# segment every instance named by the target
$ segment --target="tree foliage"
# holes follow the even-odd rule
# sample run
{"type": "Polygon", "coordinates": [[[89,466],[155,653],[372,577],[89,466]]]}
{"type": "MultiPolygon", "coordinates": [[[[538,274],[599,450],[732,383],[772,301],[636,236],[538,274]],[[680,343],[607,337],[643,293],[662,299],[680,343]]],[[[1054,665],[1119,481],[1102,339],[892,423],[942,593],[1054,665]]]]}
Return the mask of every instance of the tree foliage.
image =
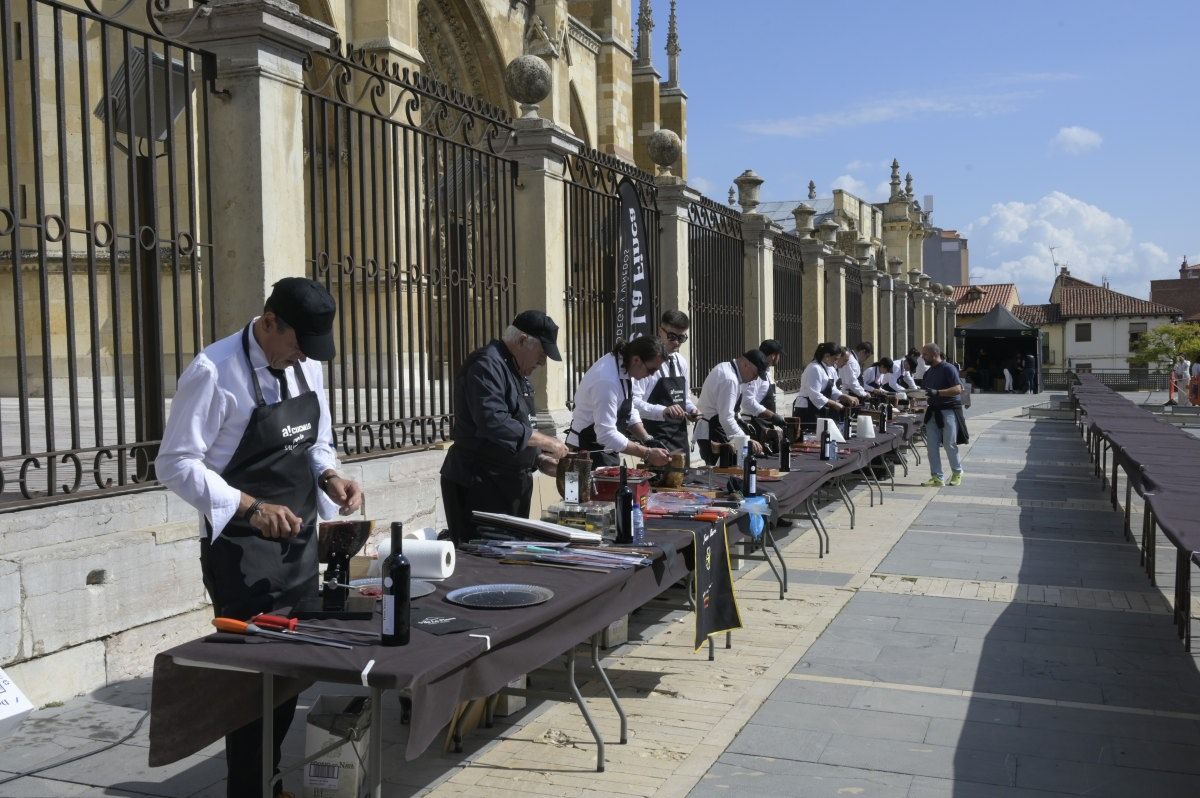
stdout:
{"type": "Polygon", "coordinates": [[[1169,367],[1174,360],[1177,354],[1183,354],[1190,360],[1194,361],[1200,358],[1200,323],[1178,323],[1154,328],[1141,336],[1136,343],[1129,361],[1131,365],[1169,367]]]}

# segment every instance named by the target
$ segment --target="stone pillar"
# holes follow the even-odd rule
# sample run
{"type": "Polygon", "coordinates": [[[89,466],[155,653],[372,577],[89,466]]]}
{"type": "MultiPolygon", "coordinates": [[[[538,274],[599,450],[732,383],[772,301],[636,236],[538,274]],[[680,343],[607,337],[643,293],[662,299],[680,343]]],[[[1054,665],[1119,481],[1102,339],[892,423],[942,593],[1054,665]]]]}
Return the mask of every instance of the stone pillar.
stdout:
{"type": "Polygon", "coordinates": [[[877,338],[873,341],[876,357],[886,355],[890,357],[893,350],[893,339],[894,335],[893,320],[893,303],[894,299],[893,278],[886,274],[881,272],[878,278],[878,309],[877,338]]]}
{"type": "Polygon", "coordinates": [[[310,49],[328,49],[335,30],[298,12],[292,3],[265,3],[260,0],[225,0],[184,30],[195,11],[189,8],[159,16],[164,31],[217,55],[217,83],[229,96],[209,101],[209,176],[212,193],[212,231],[216,267],[214,284],[237,289],[224,291],[214,311],[217,337],[236,331],[261,310],[273,284],[283,277],[305,275],[307,254],[304,234],[296,229],[305,217],[304,164],[301,88],[303,84],[302,61],[310,49]]]}
{"type": "Polygon", "coordinates": [[[919,348],[932,340],[928,333],[928,328],[931,317],[931,309],[929,303],[929,294],[918,287],[912,290],[911,299],[914,305],[914,328],[910,333],[913,345],[919,348]]]}
{"type": "Polygon", "coordinates": [[[661,76],[653,65],[648,63],[635,63],[632,70],[633,90],[633,149],[635,166],[645,171],[653,172],[654,165],[648,150],[648,138],[660,128],[660,90],[661,76]]]}
{"type": "Polygon", "coordinates": [[[901,280],[894,280],[893,336],[892,351],[888,355],[893,357],[906,354],[911,343],[911,332],[908,328],[907,319],[907,304],[911,299],[911,288],[908,283],[901,280]]]}
{"type": "MultiPolygon", "coordinates": [[[[878,271],[874,269],[869,259],[862,259],[860,269],[862,288],[861,313],[862,317],[862,339],[870,342],[875,346],[879,345],[880,314],[879,285],[880,280],[878,271]]],[[[846,345],[850,347],[857,345],[858,341],[847,341],[846,345]]]]}
{"type": "Polygon", "coordinates": [[[945,304],[944,300],[935,295],[931,300],[932,315],[934,322],[934,333],[931,340],[946,351],[946,328],[945,324],[946,320],[944,309],[945,304]]]}
{"type": "MultiPolygon", "coordinates": [[[[515,121],[517,139],[505,154],[516,161],[518,171],[515,210],[518,272],[516,276],[518,308],[544,309],[562,328],[565,323],[566,252],[564,239],[566,226],[563,184],[566,158],[580,150],[582,141],[545,119],[522,119],[515,121]]],[[[567,401],[565,362],[548,360],[545,367],[536,371],[533,378],[535,403],[541,413],[564,408],[567,401]]],[[[564,336],[560,331],[560,345],[564,336]]]]}
{"type": "Polygon", "coordinates": [[[781,232],[781,228],[764,215],[750,213],[743,215],[745,324],[746,347],[754,346],[774,334],[773,256],[775,236],[781,232]]]}
{"type": "Polygon", "coordinates": [[[628,162],[633,162],[633,84],[632,17],[630,0],[592,0],[591,28],[601,37],[601,46],[597,61],[597,116],[596,147],[601,152],[614,155],[628,162]]]}
{"type": "MultiPolygon", "coordinates": [[[[552,89],[541,103],[540,114],[560,127],[569,128],[571,110],[570,87],[570,73],[568,59],[560,50],[541,47],[533,47],[527,51],[542,58],[550,68],[553,76],[552,89]]],[[[540,18],[552,36],[567,28],[570,16],[566,0],[535,0],[534,11],[540,18]]],[[[561,47],[570,46],[565,41],[561,47]]]]}
{"type": "Polygon", "coordinates": [[[825,264],[823,248],[812,246],[803,248],[804,268],[802,282],[803,299],[802,316],[803,342],[803,355],[805,363],[820,342],[827,340],[825,336],[825,264]]]}
{"type": "Polygon", "coordinates": [[[826,314],[825,324],[826,340],[846,345],[846,271],[851,259],[840,252],[835,251],[826,258],[826,300],[825,304],[826,314]]]}
{"type": "MultiPolygon", "coordinates": [[[[661,290],[659,305],[654,311],[660,316],[665,310],[678,309],[687,312],[690,302],[689,278],[690,270],[688,243],[689,205],[702,197],[699,192],[691,188],[680,178],[672,176],[661,176],[656,179],[658,187],[658,207],[660,214],[660,250],[661,290]]],[[[690,362],[690,341],[681,345],[681,351],[690,362]]]]}

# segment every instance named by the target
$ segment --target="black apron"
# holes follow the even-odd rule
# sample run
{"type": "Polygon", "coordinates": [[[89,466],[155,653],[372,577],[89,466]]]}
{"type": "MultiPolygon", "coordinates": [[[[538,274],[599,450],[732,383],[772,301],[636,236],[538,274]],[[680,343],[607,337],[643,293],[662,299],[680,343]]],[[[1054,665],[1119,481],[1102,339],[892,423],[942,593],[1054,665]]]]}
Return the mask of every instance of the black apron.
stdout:
{"type": "Polygon", "coordinates": [[[296,605],[301,598],[317,595],[318,578],[317,515],[317,489],[307,454],[316,441],[320,417],[318,394],[310,390],[299,365],[293,367],[299,391],[297,395],[268,406],[250,358],[250,324],[243,330],[242,345],[254,390],[256,405],[236,450],[221,476],[231,486],[263,502],[286,506],[303,520],[298,536],[275,540],[266,538],[246,521],[235,516],[213,542],[211,524],[206,524],[208,535],[201,543],[201,562],[204,581],[217,616],[244,619],[296,605]]]}
{"type": "MultiPolygon", "coordinates": [[[[602,451],[606,448],[599,443],[593,423],[582,430],[569,429],[568,432],[576,434],[577,444],[571,448],[575,451],[585,451],[589,453],[593,468],[608,466],[620,466],[620,453],[602,451]]],[[[616,416],[616,429],[623,435],[627,434],[628,424],[632,411],[632,387],[630,378],[620,378],[624,398],[618,408],[616,416]]],[[[619,376],[621,367],[613,358],[619,376]]]]}
{"type": "MultiPolygon", "coordinates": [[[[819,408],[814,407],[810,401],[806,400],[806,407],[796,407],[796,415],[800,420],[800,430],[815,433],[818,418],[825,417],[831,417],[832,413],[827,406],[819,408]]],[[[819,392],[828,399],[832,399],[832,394],[836,379],[829,377],[826,370],[826,380],[819,392]]]]}
{"type": "MultiPolygon", "coordinates": [[[[669,356],[667,360],[669,367],[669,375],[660,377],[646,400],[649,404],[665,406],[680,406],[686,410],[687,388],[685,375],[679,374],[677,362],[673,356],[669,356]]],[[[673,452],[690,450],[686,417],[677,419],[665,419],[661,421],[645,419],[643,424],[651,436],[667,444],[668,448],[673,452]]]]}
{"type": "MultiPolygon", "coordinates": [[[[757,441],[773,449],[779,438],[779,432],[773,424],[758,416],[748,418],[752,437],[757,441]]],[[[776,383],[770,382],[767,392],[759,401],[763,408],[773,413],[777,412],[776,383]]]]}

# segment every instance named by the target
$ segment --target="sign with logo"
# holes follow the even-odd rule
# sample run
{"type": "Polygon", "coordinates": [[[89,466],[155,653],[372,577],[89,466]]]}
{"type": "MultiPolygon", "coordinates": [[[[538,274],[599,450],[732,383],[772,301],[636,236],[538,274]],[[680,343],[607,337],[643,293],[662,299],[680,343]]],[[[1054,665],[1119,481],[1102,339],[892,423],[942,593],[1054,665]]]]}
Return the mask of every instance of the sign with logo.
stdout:
{"type": "Polygon", "coordinates": [[[652,333],[654,313],[651,304],[651,268],[647,238],[642,209],[635,184],[630,178],[624,177],[618,185],[619,213],[621,244],[617,268],[615,328],[617,339],[630,340],[652,333]]]}
{"type": "Polygon", "coordinates": [[[723,522],[711,526],[702,532],[693,532],[695,560],[693,587],[696,622],[695,633],[695,648],[699,649],[711,635],[742,627],[734,591],[728,551],[727,525],[723,522]]]}

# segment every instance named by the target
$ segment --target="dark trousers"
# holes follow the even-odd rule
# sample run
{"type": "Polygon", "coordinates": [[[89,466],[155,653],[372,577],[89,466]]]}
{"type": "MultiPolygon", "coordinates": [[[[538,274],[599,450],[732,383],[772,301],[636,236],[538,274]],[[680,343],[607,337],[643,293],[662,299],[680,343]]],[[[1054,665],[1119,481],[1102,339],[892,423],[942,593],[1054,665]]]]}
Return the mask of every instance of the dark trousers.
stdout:
{"type": "Polygon", "coordinates": [[[505,473],[482,471],[472,475],[472,485],[462,485],[443,476],[441,480],[441,489],[449,531],[454,544],[458,546],[476,537],[477,524],[472,514],[475,510],[487,512],[508,514],[522,518],[528,518],[531,501],[532,487],[532,475],[524,471],[505,473]]]}
{"type": "MultiPolygon", "coordinates": [[[[262,720],[258,719],[226,736],[227,784],[227,798],[255,798],[262,795],[262,720]]],[[[294,697],[276,707],[274,711],[274,748],[273,753],[274,771],[277,775],[281,752],[281,747],[293,720],[298,698],[294,697]]],[[[282,790],[282,782],[277,782],[274,791],[277,796],[282,790]]]]}

